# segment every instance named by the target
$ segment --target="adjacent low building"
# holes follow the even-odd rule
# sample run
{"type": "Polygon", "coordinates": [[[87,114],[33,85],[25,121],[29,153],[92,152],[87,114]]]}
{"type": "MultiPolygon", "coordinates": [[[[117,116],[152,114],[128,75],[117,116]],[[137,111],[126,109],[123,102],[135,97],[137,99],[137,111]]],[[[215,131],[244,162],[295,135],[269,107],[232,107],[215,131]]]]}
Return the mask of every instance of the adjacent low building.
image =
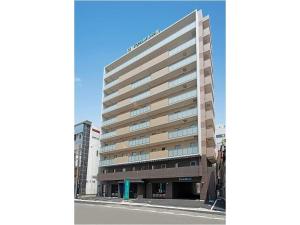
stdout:
{"type": "Polygon", "coordinates": [[[98,178],[100,185],[99,191],[103,196],[118,197],[123,197],[125,179],[130,179],[130,198],[183,198],[207,200],[215,198],[216,194],[215,183],[215,168],[211,166],[216,162],[215,147],[216,149],[215,130],[213,69],[211,54],[211,34],[209,16],[203,16],[201,10],[195,10],[162,31],[149,36],[129,49],[127,53],[104,68],[103,86],[100,164],[98,178]]]}
{"type": "Polygon", "coordinates": [[[90,121],[84,121],[75,125],[74,142],[74,180],[75,192],[77,188],[77,194],[85,195],[86,194],[90,194],[94,195],[97,194],[97,178],[99,162],[100,142],[100,132],[99,128],[94,127],[90,121]]]}

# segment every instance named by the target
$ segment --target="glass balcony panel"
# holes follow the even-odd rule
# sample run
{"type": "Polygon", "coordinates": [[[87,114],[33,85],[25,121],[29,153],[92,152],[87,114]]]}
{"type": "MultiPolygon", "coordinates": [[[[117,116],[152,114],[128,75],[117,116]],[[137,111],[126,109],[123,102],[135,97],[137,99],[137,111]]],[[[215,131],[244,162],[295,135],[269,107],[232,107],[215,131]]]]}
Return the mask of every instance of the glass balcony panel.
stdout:
{"type": "Polygon", "coordinates": [[[112,124],[116,122],[116,118],[113,118],[102,122],[102,126],[104,126],[112,124]]]}
{"type": "Polygon", "coordinates": [[[176,54],[196,44],[196,39],[194,38],[176,47],[169,51],[169,56],[175,55],[176,54]]]}
{"type": "Polygon", "coordinates": [[[197,134],[197,125],[196,127],[192,126],[194,127],[185,128],[178,130],[169,132],[168,135],[170,139],[182,137],[187,136],[193,135],[197,134]]]}
{"type": "Polygon", "coordinates": [[[136,116],[150,111],[150,106],[146,106],[146,107],[141,108],[130,112],[131,117],[132,116],[136,116]]]}
{"type": "Polygon", "coordinates": [[[195,79],[197,78],[196,76],[196,72],[192,72],[192,73],[187,74],[176,79],[169,82],[169,87],[174,87],[185,83],[195,79]]]}
{"type": "Polygon", "coordinates": [[[144,92],[131,98],[131,102],[135,102],[145,98],[149,96],[150,96],[150,91],[145,91],[147,92],[144,92]]]}
{"type": "Polygon", "coordinates": [[[116,132],[114,130],[113,132],[105,133],[101,135],[101,139],[103,139],[112,137],[116,136],[116,132]]]}
{"type": "Polygon", "coordinates": [[[197,97],[197,91],[196,89],[191,91],[169,98],[169,105],[174,104],[178,102],[184,101],[184,100],[192,98],[197,97]]]}
{"type": "Polygon", "coordinates": [[[171,35],[166,38],[160,42],[156,44],[144,51],[139,54],[131,59],[122,64],[105,74],[104,76],[107,77],[117,72],[131,64],[139,60],[145,56],[167,44],[174,40],[178,37],[191,30],[195,28],[197,23],[193,22],[192,23],[188,25],[171,35]]]}
{"type": "Polygon", "coordinates": [[[116,92],[112,93],[111,94],[104,97],[104,101],[106,101],[117,96],[119,93],[117,90],[116,92]]]}
{"type": "Polygon", "coordinates": [[[188,147],[184,148],[177,148],[169,149],[169,151],[168,156],[171,157],[180,156],[184,156],[188,155],[197,154],[198,152],[198,147],[188,147]]]}
{"type": "Polygon", "coordinates": [[[131,88],[133,89],[145,84],[151,81],[151,76],[148,76],[144,78],[143,79],[139,80],[134,83],[131,84],[131,88]]]}
{"type": "Polygon", "coordinates": [[[169,71],[173,71],[177,69],[187,65],[191,63],[196,61],[196,54],[193,55],[188,57],[180,61],[169,66],[169,71]]]}

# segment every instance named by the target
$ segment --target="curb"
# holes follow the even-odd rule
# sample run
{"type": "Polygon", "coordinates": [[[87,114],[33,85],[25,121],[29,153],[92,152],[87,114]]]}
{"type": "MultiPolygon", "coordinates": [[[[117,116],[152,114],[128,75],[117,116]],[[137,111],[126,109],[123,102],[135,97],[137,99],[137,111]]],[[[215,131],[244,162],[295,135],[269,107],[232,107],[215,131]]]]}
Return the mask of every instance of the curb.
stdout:
{"type": "Polygon", "coordinates": [[[211,210],[203,208],[195,208],[177,207],[169,206],[155,205],[139,203],[133,203],[122,201],[124,202],[119,202],[103,201],[99,200],[99,201],[92,200],[88,200],[74,199],[74,201],[78,203],[97,204],[109,204],[122,205],[135,206],[142,207],[157,208],[161,208],[175,210],[180,210],[194,212],[211,214],[222,215],[226,215],[226,213],[221,211],[211,210]]]}

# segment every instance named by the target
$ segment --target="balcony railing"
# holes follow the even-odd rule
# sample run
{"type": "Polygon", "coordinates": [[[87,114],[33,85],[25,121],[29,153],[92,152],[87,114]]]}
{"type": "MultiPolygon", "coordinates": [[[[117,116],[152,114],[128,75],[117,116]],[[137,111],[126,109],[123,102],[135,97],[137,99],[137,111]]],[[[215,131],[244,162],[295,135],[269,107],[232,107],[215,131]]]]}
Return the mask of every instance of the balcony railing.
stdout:
{"type": "Polygon", "coordinates": [[[169,87],[174,87],[182,84],[188,82],[197,78],[196,73],[197,72],[193,72],[188,74],[187,74],[176,79],[169,82],[169,87]]]}
{"type": "Polygon", "coordinates": [[[174,148],[169,150],[168,153],[169,157],[184,156],[197,154],[199,153],[198,148],[198,146],[191,146],[193,147],[179,148],[174,148]]]}
{"type": "Polygon", "coordinates": [[[131,84],[131,88],[133,89],[145,84],[151,81],[151,76],[148,76],[131,84]]]}
{"type": "Polygon", "coordinates": [[[111,145],[101,147],[100,151],[103,152],[107,152],[115,150],[116,146],[115,144],[111,145]]]}
{"type": "Polygon", "coordinates": [[[150,143],[150,139],[149,137],[146,137],[137,139],[130,140],[128,141],[128,145],[131,147],[133,147],[141,145],[149,144],[150,143]]]}
{"type": "Polygon", "coordinates": [[[150,107],[151,106],[148,106],[134,110],[130,112],[130,116],[133,116],[131,117],[136,116],[137,116],[144,113],[149,112],[151,110],[150,107]]]}
{"type": "Polygon", "coordinates": [[[188,48],[196,44],[196,39],[194,38],[176,47],[169,51],[169,56],[171,56],[177,54],[179,52],[183,51],[183,50],[188,48]]]}
{"type": "Polygon", "coordinates": [[[112,105],[114,106],[111,106],[107,108],[103,109],[103,113],[109,112],[114,110],[117,109],[117,105],[112,105]]]}
{"type": "Polygon", "coordinates": [[[169,98],[169,105],[174,104],[178,102],[184,101],[184,100],[192,98],[197,97],[197,90],[195,89],[196,90],[192,90],[188,92],[186,92],[182,94],[169,98]]]}
{"type": "Polygon", "coordinates": [[[101,139],[103,139],[110,138],[116,136],[116,131],[112,131],[114,132],[105,133],[101,135],[101,139]]]}
{"type": "Polygon", "coordinates": [[[106,166],[115,164],[113,163],[113,159],[107,159],[105,160],[100,160],[100,161],[99,165],[102,166],[106,166]]]}
{"type": "Polygon", "coordinates": [[[197,108],[193,108],[191,109],[190,109],[174,113],[174,114],[169,115],[169,122],[170,122],[183,119],[186,118],[197,115],[197,108]]]}
{"type": "Polygon", "coordinates": [[[171,139],[183,137],[187,136],[196,135],[198,131],[196,124],[195,126],[193,126],[186,128],[181,129],[174,131],[168,132],[168,136],[170,140],[171,139]]]}
{"type": "Polygon", "coordinates": [[[113,81],[104,86],[104,89],[107,89],[117,84],[118,82],[119,84],[119,79],[117,79],[113,81]]]}
{"type": "Polygon", "coordinates": [[[139,153],[141,154],[131,155],[129,156],[128,161],[129,162],[135,162],[149,160],[150,158],[150,154],[148,153],[139,153]]]}
{"type": "Polygon", "coordinates": [[[196,23],[194,22],[192,22],[192,23],[188,25],[171,35],[166,38],[160,42],[147,49],[136,56],[132,58],[124,63],[118,66],[112,70],[108,72],[104,75],[105,78],[121,70],[131,64],[141,59],[142,58],[158,49],[174,40],[184,34],[192,30],[196,27],[196,23]]]}
{"type": "Polygon", "coordinates": [[[119,93],[118,91],[115,92],[109,95],[105,96],[103,100],[106,101],[117,96],[119,93]]]}
{"type": "Polygon", "coordinates": [[[102,122],[102,126],[106,126],[116,122],[118,120],[115,118],[113,118],[102,122]]]}
{"type": "Polygon", "coordinates": [[[138,101],[147,97],[150,96],[150,91],[145,91],[147,92],[144,92],[133,97],[132,97],[130,101],[132,102],[130,103],[138,101]]]}
{"type": "Polygon", "coordinates": [[[179,68],[187,65],[191,63],[196,61],[196,54],[193,55],[188,57],[180,61],[169,66],[169,71],[173,71],[179,68]]]}
{"type": "Polygon", "coordinates": [[[142,129],[146,128],[150,126],[150,122],[148,121],[146,121],[144,122],[130,126],[129,129],[131,132],[142,129]]]}

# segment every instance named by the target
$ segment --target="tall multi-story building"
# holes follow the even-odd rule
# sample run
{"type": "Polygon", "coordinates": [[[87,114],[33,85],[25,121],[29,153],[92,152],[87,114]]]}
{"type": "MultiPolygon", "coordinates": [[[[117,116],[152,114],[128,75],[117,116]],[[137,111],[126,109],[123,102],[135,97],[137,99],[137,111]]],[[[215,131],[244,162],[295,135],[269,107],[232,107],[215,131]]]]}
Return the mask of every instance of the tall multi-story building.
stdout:
{"type": "Polygon", "coordinates": [[[75,193],[77,189],[77,194],[97,194],[97,178],[99,157],[100,145],[100,130],[97,128],[92,126],[92,123],[89,121],[84,121],[75,125],[74,142],[74,181],[75,193]]]}
{"type": "Polygon", "coordinates": [[[129,49],[127,53],[104,68],[103,83],[103,100],[102,113],[100,165],[98,177],[100,182],[101,193],[105,196],[123,196],[125,179],[130,179],[130,197],[159,198],[199,198],[203,200],[214,198],[215,194],[215,170],[212,166],[215,161],[215,137],[213,77],[211,54],[211,36],[209,16],[203,16],[201,10],[196,10],[160,32],[156,31],[129,49]]]}

